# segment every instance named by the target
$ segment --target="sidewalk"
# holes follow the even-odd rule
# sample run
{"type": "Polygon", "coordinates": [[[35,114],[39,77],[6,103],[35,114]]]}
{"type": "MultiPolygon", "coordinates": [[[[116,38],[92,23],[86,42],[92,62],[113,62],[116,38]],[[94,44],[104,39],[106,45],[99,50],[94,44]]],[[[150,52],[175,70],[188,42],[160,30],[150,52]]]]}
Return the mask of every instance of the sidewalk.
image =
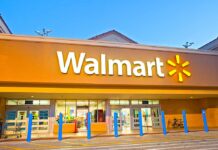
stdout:
{"type": "Polygon", "coordinates": [[[197,148],[208,149],[208,147],[215,149],[217,149],[218,143],[218,131],[211,131],[207,133],[203,131],[196,132],[191,132],[186,134],[182,132],[176,133],[170,133],[165,136],[162,134],[147,134],[141,137],[138,135],[121,136],[116,138],[114,137],[94,137],[89,140],[85,138],[75,138],[63,139],[61,142],[56,139],[50,140],[36,140],[29,143],[25,141],[4,142],[0,142],[0,149],[3,150],[31,150],[35,149],[36,150],[48,150],[59,149],[63,150],[74,149],[88,149],[86,150],[95,149],[134,149],[159,149],[159,148],[163,149],[176,148],[185,149],[189,149],[193,147],[197,148]]]}
{"type": "MultiPolygon", "coordinates": [[[[40,133],[42,134],[32,134],[32,140],[44,140],[57,139],[58,135],[56,134],[40,133]]],[[[73,133],[64,133],[63,135],[63,139],[77,139],[86,138],[87,136],[87,132],[83,131],[85,132],[73,133]]],[[[163,135],[162,130],[162,129],[158,128],[160,129],[147,128],[146,130],[144,127],[144,135],[146,135],[147,136],[156,134],[157,135],[163,135]]],[[[92,134],[91,134],[93,138],[98,137],[112,137],[114,136],[114,132],[107,133],[103,132],[92,132],[92,134]]],[[[119,135],[122,136],[135,136],[139,135],[139,130],[132,130],[130,131],[119,131],[119,135]]],[[[25,134],[20,138],[12,137],[6,139],[1,137],[0,142],[9,141],[24,141],[26,140],[26,136],[25,134]]],[[[181,128],[177,128],[179,129],[168,129],[167,131],[168,135],[172,134],[173,133],[183,133],[185,129],[181,128]]],[[[192,132],[203,132],[203,129],[197,128],[190,128],[189,130],[190,134],[192,132]]],[[[209,131],[210,132],[217,131],[218,133],[218,128],[214,128],[209,131]]]]}

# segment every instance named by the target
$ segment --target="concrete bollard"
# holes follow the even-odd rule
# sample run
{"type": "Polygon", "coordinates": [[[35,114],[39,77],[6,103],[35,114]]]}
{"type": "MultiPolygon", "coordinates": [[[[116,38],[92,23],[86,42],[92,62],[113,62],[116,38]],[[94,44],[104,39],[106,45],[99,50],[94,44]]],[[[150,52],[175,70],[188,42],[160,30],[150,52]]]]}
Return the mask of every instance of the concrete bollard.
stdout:
{"type": "Polygon", "coordinates": [[[165,120],[165,115],[164,111],[161,111],[161,116],[162,126],[163,134],[166,135],[167,135],[166,125],[165,120]]]}
{"type": "Polygon", "coordinates": [[[61,112],[59,115],[59,122],[58,135],[58,140],[61,141],[62,141],[62,135],[63,129],[62,131],[63,125],[63,115],[61,112]]]}
{"type": "Polygon", "coordinates": [[[186,116],[186,111],[184,109],[182,112],[183,118],[184,128],[184,132],[187,133],[188,133],[188,128],[186,116]]]}
{"type": "Polygon", "coordinates": [[[204,126],[204,131],[207,132],[209,131],[206,117],[206,113],[205,110],[202,110],[202,115],[204,126]]]}
{"type": "Polygon", "coordinates": [[[87,139],[91,139],[91,112],[88,112],[87,119],[87,139]]]}
{"type": "Polygon", "coordinates": [[[115,111],[114,113],[114,136],[117,137],[118,137],[118,115],[115,111]]]}
{"type": "Polygon", "coordinates": [[[28,119],[28,126],[27,139],[26,140],[27,142],[31,142],[32,128],[32,118],[33,118],[32,114],[29,114],[28,119]]]}
{"type": "Polygon", "coordinates": [[[144,135],[143,132],[142,117],[142,114],[140,110],[139,115],[139,126],[140,132],[140,136],[143,136],[144,135]]]}

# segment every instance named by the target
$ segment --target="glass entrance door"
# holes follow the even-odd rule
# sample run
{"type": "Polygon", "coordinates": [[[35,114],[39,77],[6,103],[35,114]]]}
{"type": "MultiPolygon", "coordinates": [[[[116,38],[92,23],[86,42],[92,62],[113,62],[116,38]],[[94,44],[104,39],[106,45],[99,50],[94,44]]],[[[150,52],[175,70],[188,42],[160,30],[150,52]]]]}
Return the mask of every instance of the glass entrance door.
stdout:
{"type": "Polygon", "coordinates": [[[33,117],[32,120],[32,132],[35,133],[48,132],[49,130],[49,122],[48,118],[49,110],[30,110],[29,113],[31,113],[33,117]]]}
{"type": "Polygon", "coordinates": [[[87,128],[87,120],[88,108],[77,108],[77,122],[78,120],[77,124],[78,122],[78,127],[79,131],[85,131],[87,128]]]}
{"type": "Polygon", "coordinates": [[[27,112],[28,111],[17,110],[19,111],[13,110],[11,110],[6,112],[6,116],[5,125],[6,125],[4,131],[5,129],[5,134],[11,135],[9,134],[16,134],[24,132],[26,132],[27,118],[26,120],[27,112]]]}
{"type": "Polygon", "coordinates": [[[142,116],[142,121],[143,127],[152,127],[152,121],[151,112],[151,108],[141,108],[142,116]]]}
{"type": "Polygon", "coordinates": [[[152,127],[155,128],[159,128],[160,126],[160,109],[157,107],[155,107],[151,109],[151,113],[152,123],[152,127]]]}
{"type": "Polygon", "coordinates": [[[16,126],[17,130],[20,130],[22,132],[26,132],[27,126],[26,128],[27,122],[27,111],[25,110],[19,110],[17,111],[17,115],[16,126]]]}
{"type": "Polygon", "coordinates": [[[121,123],[122,127],[123,132],[124,131],[128,130],[129,132],[130,128],[130,108],[122,108],[121,111],[121,119],[122,125],[121,123]]]}
{"type": "Polygon", "coordinates": [[[131,119],[132,125],[132,129],[138,129],[139,127],[139,111],[143,112],[142,113],[142,123],[143,127],[149,127],[158,128],[160,127],[160,123],[159,112],[160,111],[159,107],[153,107],[155,108],[149,107],[147,108],[132,108],[132,121],[131,119]]]}
{"type": "Polygon", "coordinates": [[[139,113],[140,109],[138,108],[133,108],[132,111],[132,128],[134,129],[138,129],[139,127],[139,113]]]}
{"type": "Polygon", "coordinates": [[[111,110],[112,122],[111,120],[112,124],[111,123],[112,127],[112,130],[114,130],[114,113],[116,112],[118,115],[117,122],[118,120],[118,129],[121,130],[121,110],[119,109],[113,109],[111,110]]]}

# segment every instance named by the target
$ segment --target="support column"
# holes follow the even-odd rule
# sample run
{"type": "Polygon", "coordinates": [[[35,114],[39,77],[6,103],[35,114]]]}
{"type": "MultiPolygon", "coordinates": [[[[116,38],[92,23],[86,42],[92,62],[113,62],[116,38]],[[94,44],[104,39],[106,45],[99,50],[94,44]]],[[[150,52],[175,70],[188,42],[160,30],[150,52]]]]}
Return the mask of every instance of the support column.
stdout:
{"type": "Polygon", "coordinates": [[[111,113],[110,104],[110,100],[106,100],[105,102],[106,108],[106,118],[107,128],[107,132],[110,133],[112,131],[111,126],[112,121],[111,120],[111,113]]]}
{"type": "Polygon", "coordinates": [[[54,125],[56,121],[55,114],[55,110],[56,100],[50,100],[50,105],[49,120],[49,133],[52,134],[53,134],[54,126],[54,125]]]}
{"type": "MultiPolygon", "coordinates": [[[[0,120],[1,124],[0,124],[1,126],[3,122],[4,124],[6,113],[5,115],[6,111],[6,100],[2,98],[0,98],[0,120]]],[[[4,129],[3,127],[4,126],[0,127],[1,128],[0,131],[0,136],[2,131],[2,134],[4,129]]]]}
{"type": "Polygon", "coordinates": [[[6,111],[6,100],[4,98],[0,98],[0,109],[1,107],[0,112],[0,121],[4,121],[5,119],[6,113],[5,115],[6,111]]]}

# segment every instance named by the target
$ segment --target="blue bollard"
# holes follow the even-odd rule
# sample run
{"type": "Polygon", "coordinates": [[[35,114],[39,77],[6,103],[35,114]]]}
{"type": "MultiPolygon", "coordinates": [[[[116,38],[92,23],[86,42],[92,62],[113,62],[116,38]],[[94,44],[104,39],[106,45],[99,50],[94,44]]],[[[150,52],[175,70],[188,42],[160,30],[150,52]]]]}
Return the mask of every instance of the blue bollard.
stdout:
{"type": "Polygon", "coordinates": [[[117,137],[118,137],[118,121],[117,118],[118,120],[118,115],[115,111],[114,114],[114,136],[117,137]]]}
{"type": "Polygon", "coordinates": [[[204,126],[204,131],[206,132],[210,131],[208,129],[207,119],[206,118],[206,114],[205,110],[202,110],[202,114],[204,126]]]}
{"type": "Polygon", "coordinates": [[[61,141],[62,141],[62,133],[63,119],[63,115],[61,112],[59,115],[59,122],[58,135],[58,140],[61,141]]]}
{"type": "Polygon", "coordinates": [[[32,118],[33,118],[32,114],[29,114],[28,119],[28,128],[27,137],[26,141],[29,142],[31,142],[32,126],[32,118]]]}
{"type": "Polygon", "coordinates": [[[164,111],[161,111],[161,115],[162,125],[163,134],[166,135],[167,133],[165,120],[165,116],[164,111]]]}
{"type": "Polygon", "coordinates": [[[139,126],[140,132],[140,136],[143,136],[144,135],[143,132],[142,117],[142,114],[140,110],[139,115],[139,126]]]}
{"type": "Polygon", "coordinates": [[[187,133],[188,133],[188,128],[186,116],[186,111],[184,109],[182,112],[183,118],[184,128],[184,132],[187,133]]]}
{"type": "Polygon", "coordinates": [[[88,112],[87,119],[87,139],[91,139],[91,114],[92,113],[88,112]]]}

